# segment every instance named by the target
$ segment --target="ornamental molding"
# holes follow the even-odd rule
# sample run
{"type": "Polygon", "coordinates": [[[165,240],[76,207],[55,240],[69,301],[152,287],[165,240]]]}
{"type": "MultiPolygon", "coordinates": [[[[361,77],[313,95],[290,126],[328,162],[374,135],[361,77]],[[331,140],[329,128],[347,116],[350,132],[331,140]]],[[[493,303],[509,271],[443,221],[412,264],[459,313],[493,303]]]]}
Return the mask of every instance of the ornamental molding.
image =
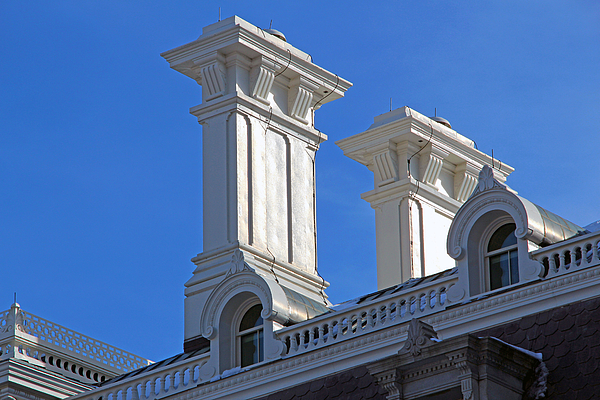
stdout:
{"type": "Polygon", "coordinates": [[[488,165],[484,165],[482,169],[479,174],[478,181],[477,185],[474,191],[470,196],[473,197],[480,193],[496,188],[507,190],[506,186],[504,185],[494,178],[494,173],[492,169],[488,165]]]}
{"type": "Polygon", "coordinates": [[[239,289],[243,288],[259,297],[265,314],[270,317],[274,314],[272,307],[271,293],[266,284],[260,276],[251,270],[238,271],[235,275],[228,275],[217,287],[210,295],[206,302],[201,318],[201,331],[203,336],[208,339],[214,339],[218,333],[217,327],[220,314],[227,303],[237,293],[239,289]]]}
{"type": "Polygon", "coordinates": [[[447,251],[450,256],[457,260],[462,259],[466,253],[463,247],[463,240],[473,226],[474,222],[484,215],[485,208],[490,211],[501,210],[508,212],[515,222],[517,226],[515,232],[515,236],[520,239],[525,238],[529,232],[527,216],[522,203],[515,195],[505,190],[501,191],[488,192],[486,197],[478,199],[471,197],[459,211],[452,223],[449,231],[447,251]],[[508,206],[509,211],[496,206],[503,205],[508,206]]]}
{"type": "Polygon", "coordinates": [[[235,249],[231,258],[230,267],[226,275],[226,279],[227,278],[234,274],[246,271],[250,272],[254,272],[254,269],[251,268],[247,262],[246,264],[244,257],[244,253],[238,249],[235,249]]]}
{"type": "Polygon", "coordinates": [[[298,75],[290,81],[290,86],[288,94],[288,115],[304,124],[308,124],[307,116],[309,109],[312,105],[314,92],[318,89],[319,85],[308,78],[298,75]]]}
{"type": "Polygon", "coordinates": [[[415,357],[421,354],[423,348],[430,346],[435,343],[432,338],[438,339],[437,334],[431,325],[425,323],[414,318],[409,323],[407,339],[399,354],[407,353],[414,357],[415,357]]]}
{"type": "Polygon", "coordinates": [[[274,61],[264,56],[259,56],[252,61],[252,68],[250,74],[250,95],[256,99],[269,106],[270,102],[268,98],[273,84],[275,80],[275,71],[279,69],[280,65],[274,61]]]}
{"type": "MultiPolygon", "coordinates": [[[[502,313],[520,306],[526,306],[535,304],[539,298],[548,299],[548,293],[552,293],[553,307],[549,306],[531,309],[521,313],[512,313],[510,318],[513,319],[570,303],[580,298],[569,298],[564,301],[556,301],[560,295],[576,293],[581,287],[572,288],[577,284],[590,281],[589,285],[577,285],[581,286],[600,286],[600,266],[592,270],[585,270],[568,275],[561,275],[559,279],[555,278],[519,289],[514,289],[502,295],[494,295],[488,299],[481,299],[465,305],[459,308],[440,312],[438,316],[434,314],[423,318],[427,323],[437,326],[439,330],[443,329],[441,325],[451,324],[456,326],[456,320],[476,321],[480,318],[473,318],[474,314],[489,316],[502,313]],[[508,307],[513,303],[514,307],[508,307]]],[[[473,329],[483,329],[485,324],[479,327],[473,329]]]]}
{"type": "MultiPolygon", "coordinates": [[[[332,358],[343,359],[356,355],[356,350],[362,349],[370,353],[368,348],[374,346],[380,348],[383,341],[389,341],[383,347],[397,343],[397,337],[406,333],[406,327],[398,327],[385,331],[380,331],[367,337],[358,337],[343,344],[328,346],[317,351],[309,351],[303,356],[296,355],[264,367],[258,367],[244,373],[210,383],[202,384],[196,388],[173,395],[170,400],[186,400],[208,395],[218,391],[223,391],[235,387],[235,392],[240,393],[249,388],[261,385],[268,385],[272,387],[274,382],[291,374],[297,375],[305,371],[312,371],[321,366],[330,366],[332,358]],[[263,377],[264,382],[256,382],[263,377]],[[248,387],[238,387],[244,384],[248,387]],[[346,352],[345,357],[341,354],[346,352]]],[[[214,399],[231,394],[230,392],[225,392],[216,396],[209,397],[214,399]]],[[[277,388],[277,390],[284,390],[291,386],[277,388]]],[[[308,379],[317,379],[317,375],[308,379]]]]}

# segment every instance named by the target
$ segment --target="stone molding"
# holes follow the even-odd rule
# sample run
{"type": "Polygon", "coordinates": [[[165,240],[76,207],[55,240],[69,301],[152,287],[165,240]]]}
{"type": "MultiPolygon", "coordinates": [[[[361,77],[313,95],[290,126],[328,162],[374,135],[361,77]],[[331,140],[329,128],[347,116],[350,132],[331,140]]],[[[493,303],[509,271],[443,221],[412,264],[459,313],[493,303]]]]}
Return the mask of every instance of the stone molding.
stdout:
{"type": "Polygon", "coordinates": [[[438,339],[437,334],[431,325],[425,323],[414,318],[409,323],[407,340],[399,353],[406,353],[415,357],[421,354],[422,350],[426,347],[431,346],[434,342],[432,338],[438,339]]]}
{"type": "Polygon", "coordinates": [[[505,398],[523,395],[524,382],[540,363],[538,359],[494,338],[478,338],[468,333],[432,344],[423,353],[416,356],[401,351],[396,355],[373,362],[367,366],[369,371],[389,394],[387,399],[413,398],[430,395],[451,389],[455,391],[460,388],[463,400],[486,398],[505,398]]]}

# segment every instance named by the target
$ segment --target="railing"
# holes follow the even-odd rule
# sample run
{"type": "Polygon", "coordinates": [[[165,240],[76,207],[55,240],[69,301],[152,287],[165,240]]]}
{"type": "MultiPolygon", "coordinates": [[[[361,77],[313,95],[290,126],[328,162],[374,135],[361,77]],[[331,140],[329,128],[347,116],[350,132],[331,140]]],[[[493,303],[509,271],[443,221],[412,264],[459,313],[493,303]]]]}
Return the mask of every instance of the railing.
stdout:
{"type": "Polygon", "coordinates": [[[366,304],[359,304],[338,312],[329,313],[313,319],[311,324],[300,324],[277,331],[278,338],[286,344],[286,356],[292,356],[334,343],[346,340],[381,329],[440,311],[446,308],[447,301],[446,297],[447,291],[458,279],[457,275],[451,275],[438,280],[383,297],[378,301],[371,301],[366,304]]]}
{"type": "Polygon", "coordinates": [[[532,253],[533,258],[544,265],[543,277],[549,278],[577,270],[600,264],[600,231],[577,237],[565,241],[536,251],[532,253]]]}
{"type": "Polygon", "coordinates": [[[134,376],[112,384],[108,383],[104,386],[91,392],[83,393],[70,399],[75,400],[75,399],[98,400],[151,400],[184,391],[196,386],[201,382],[200,375],[200,368],[209,360],[209,354],[205,354],[171,365],[167,365],[158,368],[149,373],[143,373],[142,376],[134,376]]]}
{"type": "MultiPolygon", "coordinates": [[[[151,364],[151,361],[74,331],[32,314],[24,312],[17,307],[16,312],[22,316],[22,321],[14,321],[10,319],[12,310],[0,312],[0,331],[6,330],[8,324],[18,324],[19,330],[38,339],[36,344],[31,343],[27,348],[20,345],[18,350],[21,354],[25,354],[35,358],[41,359],[42,353],[46,353],[55,346],[61,349],[58,351],[66,354],[79,359],[87,360],[95,364],[99,364],[118,373],[123,373],[151,364]],[[43,349],[44,342],[53,346],[43,349]]],[[[62,369],[60,355],[52,357],[58,362],[58,367],[62,369]]],[[[10,332],[5,332],[2,336],[8,336],[10,332]]],[[[6,348],[1,352],[6,355],[6,348]]],[[[49,363],[49,360],[42,360],[49,363]]]]}

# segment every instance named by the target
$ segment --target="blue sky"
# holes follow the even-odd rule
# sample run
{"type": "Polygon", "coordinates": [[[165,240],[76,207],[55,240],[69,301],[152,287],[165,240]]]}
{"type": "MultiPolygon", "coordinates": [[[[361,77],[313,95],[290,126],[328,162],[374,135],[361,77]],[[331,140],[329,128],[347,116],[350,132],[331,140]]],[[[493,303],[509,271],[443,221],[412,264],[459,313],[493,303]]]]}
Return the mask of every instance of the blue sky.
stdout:
{"type": "Polygon", "coordinates": [[[312,55],[315,63],[354,83],[344,98],[325,105],[317,112],[316,127],[330,136],[317,155],[317,179],[319,266],[321,274],[332,284],[327,292],[334,303],[376,290],[374,213],[359,194],[372,188],[372,174],[364,167],[345,157],[333,142],[365,130],[375,116],[388,111],[391,97],[394,108],[407,105],[428,116],[437,112],[449,120],[457,131],[474,140],[481,149],[517,169],[506,182],[528,199],[582,226],[600,219],[599,133],[600,87],[600,5],[597,1],[387,2],[379,4],[363,2],[103,1],[1,2],[0,15],[0,309],[9,308],[15,290],[24,310],[156,361],[181,351],[183,332],[183,284],[192,274],[191,258],[202,251],[200,149],[201,128],[187,110],[201,102],[201,89],[194,81],[170,69],[160,53],[198,38],[203,26],[216,22],[220,6],[223,18],[236,14],[259,27],[282,30],[291,44],[312,55]]]}

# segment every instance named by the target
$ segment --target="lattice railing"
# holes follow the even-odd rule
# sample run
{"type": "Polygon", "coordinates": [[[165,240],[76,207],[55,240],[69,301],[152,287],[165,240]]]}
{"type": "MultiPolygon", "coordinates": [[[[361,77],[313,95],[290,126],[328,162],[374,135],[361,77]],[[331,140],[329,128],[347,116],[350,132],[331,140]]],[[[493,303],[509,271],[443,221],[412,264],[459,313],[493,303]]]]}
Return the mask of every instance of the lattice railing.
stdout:
{"type": "MultiPolygon", "coordinates": [[[[59,347],[59,351],[77,359],[89,360],[93,363],[100,363],[109,369],[124,373],[148,365],[152,362],[139,356],[77,332],[35,315],[16,309],[23,319],[17,322],[17,330],[37,338],[37,344],[31,343],[25,347],[21,344],[20,353],[32,356],[36,354],[45,354],[55,346],[59,347]],[[48,348],[43,350],[39,345],[49,344],[48,348]]],[[[0,312],[0,327],[6,328],[9,323],[15,324],[10,319],[11,310],[0,312]]],[[[53,358],[58,358],[55,353],[53,358]]]]}

